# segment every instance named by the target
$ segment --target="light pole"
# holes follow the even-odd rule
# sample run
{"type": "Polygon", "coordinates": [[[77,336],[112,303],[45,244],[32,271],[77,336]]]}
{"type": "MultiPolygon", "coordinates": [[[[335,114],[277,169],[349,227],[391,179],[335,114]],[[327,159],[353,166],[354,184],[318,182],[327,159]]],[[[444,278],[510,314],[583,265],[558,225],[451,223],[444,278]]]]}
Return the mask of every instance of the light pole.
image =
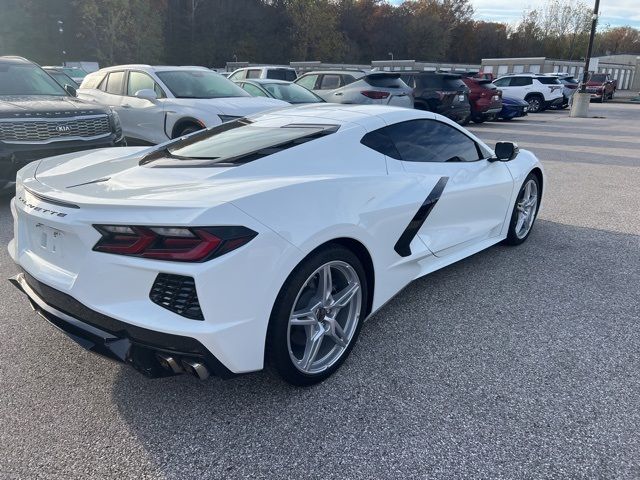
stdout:
{"type": "Polygon", "coordinates": [[[390,56],[392,62],[394,60],[394,56],[392,52],[388,52],[389,57],[390,56]]]}
{"type": "Polygon", "coordinates": [[[64,22],[61,20],[57,20],[58,30],[61,36],[60,35],[60,40],[62,56],[62,65],[65,66],[66,52],[64,48],[64,22]]]}
{"type": "Polygon", "coordinates": [[[589,70],[594,40],[596,32],[599,9],[600,0],[595,0],[595,4],[592,17],[592,21],[590,34],[582,81],[579,92],[575,93],[572,100],[571,117],[587,117],[590,103],[590,94],[586,91],[589,74],[589,70]]]}

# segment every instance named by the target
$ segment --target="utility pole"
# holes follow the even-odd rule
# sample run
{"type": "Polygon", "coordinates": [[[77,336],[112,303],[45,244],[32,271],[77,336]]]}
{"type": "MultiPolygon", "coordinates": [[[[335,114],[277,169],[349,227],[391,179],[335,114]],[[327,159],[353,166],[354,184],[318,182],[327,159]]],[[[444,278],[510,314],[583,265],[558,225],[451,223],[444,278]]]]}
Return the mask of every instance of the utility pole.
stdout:
{"type": "Polygon", "coordinates": [[[588,46],[587,55],[585,61],[585,67],[584,67],[582,83],[580,91],[582,93],[586,93],[586,86],[588,79],[589,69],[592,53],[594,39],[596,31],[599,10],[599,6],[600,0],[595,0],[595,4],[593,13],[592,18],[592,22],[590,36],[588,46]]]}
{"type": "Polygon", "coordinates": [[[65,65],[66,57],[66,52],[64,46],[64,22],[61,20],[57,20],[58,30],[60,34],[60,40],[62,57],[62,61],[61,65],[63,66],[65,65]]]}
{"type": "Polygon", "coordinates": [[[596,32],[599,9],[600,0],[595,0],[595,4],[592,17],[592,22],[590,35],[581,85],[579,91],[573,95],[570,116],[573,117],[588,117],[590,101],[590,94],[586,92],[589,75],[589,67],[590,67],[593,44],[596,32]]]}

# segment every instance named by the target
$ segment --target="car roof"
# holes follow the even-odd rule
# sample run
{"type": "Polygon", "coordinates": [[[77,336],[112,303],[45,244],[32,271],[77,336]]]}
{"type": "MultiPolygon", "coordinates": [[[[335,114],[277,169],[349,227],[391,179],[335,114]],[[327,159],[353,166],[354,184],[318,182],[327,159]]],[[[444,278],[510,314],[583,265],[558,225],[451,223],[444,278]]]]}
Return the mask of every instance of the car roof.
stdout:
{"type": "Polygon", "coordinates": [[[120,65],[108,67],[101,69],[100,71],[108,72],[111,71],[119,71],[125,69],[146,71],[147,72],[178,71],[213,71],[205,67],[199,66],[154,66],[143,64],[126,64],[124,65],[120,65]]]}
{"type": "Polygon", "coordinates": [[[23,57],[17,56],[0,56],[0,62],[6,64],[33,64],[33,62],[32,62],[27,59],[23,57]]]}
{"type": "Polygon", "coordinates": [[[290,84],[294,82],[292,82],[283,80],[273,79],[243,79],[239,81],[241,81],[247,83],[254,83],[262,85],[263,84],[290,84]]]}
{"type": "Polygon", "coordinates": [[[268,65],[264,66],[253,66],[237,68],[234,72],[243,70],[254,69],[272,69],[295,70],[295,68],[288,66],[268,65]]]}
{"type": "Polygon", "coordinates": [[[313,71],[305,72],[300,76],[310,74],[360,74],[365,75],[368,73],[362,70],[315,70],[313,71]]]}

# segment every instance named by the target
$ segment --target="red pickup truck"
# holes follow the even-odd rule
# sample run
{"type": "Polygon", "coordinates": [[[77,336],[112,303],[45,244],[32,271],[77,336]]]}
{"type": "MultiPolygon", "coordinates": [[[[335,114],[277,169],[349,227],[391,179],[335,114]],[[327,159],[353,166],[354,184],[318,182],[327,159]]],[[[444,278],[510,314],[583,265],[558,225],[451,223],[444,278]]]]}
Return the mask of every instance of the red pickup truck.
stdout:
{"type": "Polygon", "coordinates": [[[586,85],[587,93],[591,93],[591,100],[596,100],[602,103],[613,98],[617,88],[617,81],[612,79],[609,74],[603,73],[593,73],[589,78],[586,85]]]}

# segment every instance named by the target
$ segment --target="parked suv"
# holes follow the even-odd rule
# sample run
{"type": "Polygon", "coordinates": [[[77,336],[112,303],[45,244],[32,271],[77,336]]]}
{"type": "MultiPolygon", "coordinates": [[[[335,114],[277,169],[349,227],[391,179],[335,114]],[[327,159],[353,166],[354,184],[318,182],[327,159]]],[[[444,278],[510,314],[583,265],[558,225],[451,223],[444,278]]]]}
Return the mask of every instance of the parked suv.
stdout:
{"type": "Polygon", "coordinates": [[[529,113],[535,113],[543,111],[552,106],[561,106],[563,102],[563,86],[557,78],[540,74],[514,74],[501,77],[493,83],[502,90],[505,95],[526,101],[529,105],[529,113]]]}
{"type": "Polygon", "coordinates": [[[158,144],[199,130],[261,111],[288,106],[288,103],[276,99],[252,97],[240,87],[217,73],[203,67],[174,67],[168,66],[154,67],[147,65],[123,65],[102,69],[87,76],[78,91],[79,97],[102,105],[110,105],[119,113],[125,137],[130,145],[158,144]]]}
{"type": "Polygon", "coordinates": [[[447,117],[461,124],[467,124],[471,115],[468,93],[469,89],[462,80],[461,75],[444,73],[417,71],[402,74],[402,79],[413,89],[414,103],[416,109],[431,111],[447,117]]]}
{"type": "Polygon", "coordinates": [[[75,89],[70,86],[65,89],[39,66],[21,57],[0,57],[0,191],[9,191],[15,182],[16,172],[29,162],[45,157],[86,149],[114,146],[123,144],[123,136],[118,115],[108,107],[93,105],[74,97],[75,89]]]}
{"type": "Polygon", "coordinates": [[[493,118],[502,110],[502,92],[489,80],[471,77],[463,77],[462,80],[469,89],[469,101],[471,109],[471,119],[476,123],[480,123],[493,118]]]}
{"type": "Polygon", "coordinates": [[[587,92],[591,94],[591,100],[596,100],[602,103],[609,99],[609,100],[613,99],[617,86],[617,82],[611,79],[610,75],[605,73],[594,73],[590,75],[586,85],[587,92]]]}
{"type": "Polygon", "coordinates": [[[297,76],[296,70],[292,67],[272,66],[263,66],[261,67],[246,67],[238,69],[232,72],[228,77],[231,81],[237,81],[247,79],[266,79],[290,81],[296,80],[297,76]]]}
{"type": "Polygon", "coordinates": [[[400,79],[400,74],[391,72],[367,72],[354,70],[348,71],[317,71],[306,73],[298,78],[294,83],[308,89],[328,102],[348,104],[379,104],[413,108],[412,90],[400,79]]]}
{"type": "Polygon", "coordinates": [[[551,73],[546,75],[557,78],[563,86],[563,100],[562,105],[558,108],[567,108],[570,100],[577,90],[579,83],[573,76],[567,73],[551,73]]]}

